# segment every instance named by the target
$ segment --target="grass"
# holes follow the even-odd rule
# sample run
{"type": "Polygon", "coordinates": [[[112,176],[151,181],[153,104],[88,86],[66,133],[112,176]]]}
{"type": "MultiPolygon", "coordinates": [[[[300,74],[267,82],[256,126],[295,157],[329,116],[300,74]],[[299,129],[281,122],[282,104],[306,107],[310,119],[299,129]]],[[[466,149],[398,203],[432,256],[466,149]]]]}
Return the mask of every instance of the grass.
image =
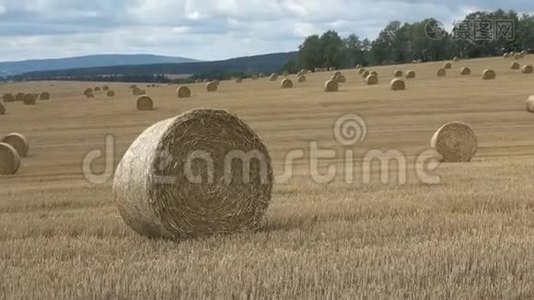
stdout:
{"type": "MultiPolygon", "coordinates": [[[[281,90],[278,83],[265,79],[240,83],[222,82],[218,93],[206,93],[203,84],[192,85],[193,99],[176,99],[176,87],[147,88],[147,92],[155,101],[157,111],[138,112],[128,85],[109,84],[117,95],[111,100],[102,93],[92,100],[85,99],[81,93],[84,88],[97,84],[46,82],[1,85],[0,93],[49,90],[53,99],[30,108],[19,103],[7,103],[8,114],[1,117],[1,134],[17,131],[27,135],[31,143],[30,154],[17,175],[0,179],[0,298],[109,298],[113,299],[190,298],[529,298],[534,296],[534,190],[531,176],[534,165],[533,116],[525,112],[525,101],[532,92],[532,77],[509,69],[509,60],[498,58],[454,63],[446,78],[437,78],[434,70],[443,63],[375,68],[382,76],[378,86],[366,86],[355,69],[343,71],[348,80],[337,93],[323,93],[323,85],[330,73],[308,74],[306,83],[296,83],[293,89],[281,90]],[[323,148],[344,150],[332,137],[332,125],[337,117],[347,112],[361,114],[368,121],[369,137],[354,149],[358,154],[373,149],[396,149],[406,154],[410,160],[428,148],[433,133],[444,123],[455,120],[466,122],[473,126],[479,138],[480,150],[473,162],[466,164],[442,164],[436,173],[443,179],[439,185],[430,186],[419,183],[410,171],[408,184],[403,186],[374,184],[363,186],[343,185],[341,173],[335,182],[321,186],[312,182],[305,161],[298,161],[295,178],[286,184],[276,185],[264,229],[258,232],[182,242],[151,240],[138,236],[125,225],[114,206],[110,183],[94,186],[84,181],[81,171],[81,159],[91,149],[104,149],[105,135],[115,135],[115,165],[136,136],[152,123],[196,107],[224,108],[239,114],[264,140],[272,154],[276,174],[282,174],[284,154],[294,149],[306,150],[310,141],[316,141],[323,148]],[[391,92],[388,85],[395,69],[412,69],[418,73],[418,79],[407,80],[407,91],[391,92]],[[478,75],[489,66],[498,73],[496,81],[485,82],[478,75]],[[461,76],[459,68],[466,65],[474,71],[472,76],[461,76]]],[[[103,170],[104,159],[94,163],[94,171],[103,170]]],[[[331,160],[341,169],[340,160],[331,160]]]]}

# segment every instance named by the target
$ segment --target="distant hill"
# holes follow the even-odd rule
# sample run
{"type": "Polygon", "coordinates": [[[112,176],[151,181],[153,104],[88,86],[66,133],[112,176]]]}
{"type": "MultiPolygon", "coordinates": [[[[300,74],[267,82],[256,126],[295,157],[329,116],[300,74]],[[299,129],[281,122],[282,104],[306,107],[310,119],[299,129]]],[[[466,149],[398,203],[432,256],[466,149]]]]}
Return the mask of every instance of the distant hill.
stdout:
{"type": "Polygon", "coordinates": [[[196,60],[180,57],[174,57],[151,55],[142,54],[126,55],[113,54],[111,55],[95,55],[56,59],[31,60],[12,62],[0,62],[0,76],[16,75],[35,71],[56,70],[99,67],[125,65],[140,65],[164,63],[181,63],[196,62],[196,60]]]}
{"type": "Polygon", "coordinates": [[[281,70],[286,62],[297,57],[298,52],[287,52],[237,58],[227,60],[206,62],[168,63],[112,66],[88,68],[79,68],[63,70],[54,70],[30,72],[15,77],[19,80],[39,80],[60,79],[115,75],[124,76],[132,76],[144,74],[197,74],[217,72],[225,72],[266,73],[277,72],[281,70]]]}

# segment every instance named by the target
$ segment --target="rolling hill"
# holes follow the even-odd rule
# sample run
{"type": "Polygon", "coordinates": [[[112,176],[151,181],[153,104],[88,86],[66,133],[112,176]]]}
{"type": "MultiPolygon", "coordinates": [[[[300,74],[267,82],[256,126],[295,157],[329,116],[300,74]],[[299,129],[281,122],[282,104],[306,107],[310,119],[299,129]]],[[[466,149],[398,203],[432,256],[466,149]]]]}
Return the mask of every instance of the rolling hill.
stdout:
{"type": "Polygon", "coordinates": [[[240,72],[257,73],[262,72],[267,73],[279,71],[288,60],[293,59],[297,57],[297,52],[288,52],[286,53],[278,53],[236,58],[227,60],[202,62],[170,63],[161,63],[137,65],[133,65],[129,64],[88,68],[76,68],[61,70],[52,70],[28,72],[16,77],[17,80],[39,80],[58,79],[75,78],[95,76],[103,76],[114,75],[129,76],[143,74],[197,74],[221,71],[232,72],[240,72]]]}
{"type": "Polygon", "coordinates": [[[126,55],[114,54],[109,55],[95,55],[55,59],[29,60],[13,62],[0,62],[0,76],[5,76],[16,75],[35,71],[56,70],[101,67],[123,65],[140,65],[166,63],[183,63],[198,62],[197,60],[181,57],[174,57],[153,55],[141,54],[126,55]]]}

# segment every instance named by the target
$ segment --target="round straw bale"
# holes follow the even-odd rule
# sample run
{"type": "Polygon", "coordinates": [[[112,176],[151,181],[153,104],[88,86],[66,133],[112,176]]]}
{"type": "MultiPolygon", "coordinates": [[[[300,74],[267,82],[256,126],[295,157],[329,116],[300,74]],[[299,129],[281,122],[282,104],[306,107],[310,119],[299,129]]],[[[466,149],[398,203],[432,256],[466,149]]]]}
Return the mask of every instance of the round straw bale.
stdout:
{"type": "Polygon", "coordinates": [[[366,70],[361,74],[364,79],[366,79],[370,74],[370,72],[366,70]]]}
{"type": "Polygon", "coordinates": [[[133,90],[133,94],[134,96],[138,96],[145,95],[146,93],[146,91],[141,89],[137,87],[136,86],[133,90]]]}
{"type": "Polygon", "coordinates": [[[406,73],[406,77],[407,79],[411,79],[416,78],[416,74],[415,71],[410,70],[411,71],[409,71],[406,73]]]}
{"type": "Polygon", "coordinates": [[[340,74],[341,75],[335,76],[334,76],[330,79],[337,81],[339,83],[344,83],[346,82],[346,78],[345,76],[340,74]]]}
{"type": "Polygon", "coordinates": [[[129,89],[133,89],[137,88],[137,85],[136,84],[133,84],[129,86],[131,88],[129,89]]]}
{"type": "Polygon", "coordinates": [[[443,68],[447,70],[447,69],[451,69],[452,68],[452,64],[449,62],[448,62],[444,64],[443,68]]]}
{"type": "Polygon", "coordinates": [[[403,77],[404,75],[403,71],[401,70],[396,70],[394,73],[394,77],[403,77]]]}
{"type": "Polygon", "coordinates": [[[19,170],[20,166],[20,157],[16,150],[10,145],[6,143],[0,143],[0,175],[13,175],[19,170]]]}
{"type": "Polygon", "coordinates": [[[278,74],[274,73],[272,73],[270,77],[270,81],[276,81],[278,78],[278,74]]]}
{"type": "Polygon", "coordinates": [[[11,133],[4,137],[0,142],[5,143],[10,145],[16,150],[20,157],[26,157],[29,151],[29,143],[26,137],[18,133],[11,133]]]}
{"type": "Polygon", "coordinates": [[[93,93],[93,89],[92,88],[88,88],[86,89],[85,89],[83,93],[84,93],[84,95],[89,93],[93,93]]]}
{"type": "Polygon", "coordinates": [[[105,85],[102,87],[103,92],[104,91],[108,91],[110,89],[109,86],[105,85]]]}
{"type": "Polygon", "coordinates": [[[152,110],[154,109],[154,105],[153,100],[149,97],[145,95],[140,97],[137,100],[137,109],[140,111],[147,111],[152,110]]]}
{"type": "Polygon", "coordinates": [[[25,101],[24,100],[25,94],[23,93],[17,93],[15,97],[15,100],[19,102],[25,101]]]}
{"type": "Polygon", "coordinates": [[[526,107],[528,112],[533,113],[534,113],[534,95],[532,96],[530,96],[527,100],[526,107]]]}
{"type": "Polygon", "coordinates": [[[15,98],[12,93],[7,93],[3,95],[3,101],[6,102],[15,102],[15,98]]]}
{"type": "Polygon", "coordinates": [[[406,88],[406,86],[404,80],[398,78],[391,80],[391,90],[396,91],[405,90],[406,88]]]}
{"type": "Polygon", "coordinates": [[[108,97],[114,97],[115,96],[115,92],[111,90],[108,90],[106,94],[107,94],[108,97]]]}
{"type": "Polygon", "coordinates": [[[517,62],[512,62],[511,65],[511,69],[514,70],[519,70],[521,67],[519,63],[517,62]]]}
{"type": "Polygon", "coordinates": [[[141,235],[180,241],[217,235],[252,231],[260,229],[264,222],[264,216],[271,199],[273,176],[270,156],[267,149],[258,136],[243,122],[237,117],[222,110],[198,109],[155,124],[146,130],[134,141],[118,165],[113,184],[113,193],[119,212],[126,224],[141,235]]]}
{"type": "Polygon", "coordinates": [[[440,68],[439,70],[438,68],[437,75],[439,77],[445,77],[446,75],[446,70],[444,68],[440,68]]]}
{"type": "Polygon", "coordinates": [[[371,71],[370,74],[373,75],[377,76],[378,78],[378,74],[377,71],[371,71]]]}
{"type": "Polygon", "coordinates": [[[84,95],[88,98],[94,98],[95,97],[93,93],[87,93],[84,95]]]}
{"type": "Polygon", "coordinates": [[[306,78],[307,79],[305,75],[300,75],[298,78],[298,82],[301,83],[306,82],[306,78]]]}
{"type": "Polygon", "coordinates": [[[523,58],[524,57],[521,53],[517,53],[514,55],[514,59],[518,60],[523,58]]]}
{"type": "Polygon", "coordinates": [[[457,57],[454,57],[453,60],[455,62],[457,62],[461,60],[457,57]]]}
{"type": "Polygon", "coordinates": [[[4,105],[1,103],[0,104],[0,115],[1,115],[5,114],[6,110],[4,105]]]}
{"type": "Polygon", "coordinates": [[[243,82],[243,78],[239,77],[237,77],[234,79],[235,83],[242,83],[243,82]]]}
{"type": "Polygon", "coordinates": [[[281,86],[283,89],[292,88],[293,86],[293,82],[289,79],[286,78],[281,81],[281,86]]]}
{"type": "Polygon", "coordinates": [[[470,75],[471,73],[471,69],[467,67],[463,67],[461,70],[461,75],[470,75]]]}
{"type": "Polygon", "coordinates": [[[419,62],[416,60],[412,60],[412,64],[416,64],[419,62]]]}
{"type": "Polygon", "coordinates": [[[23,103],[26,105],[35,105],[36,103],[36,96],[32,94],[26,94],[24,97],[23,103]]]}
{"type": "Polygon", "coordinates": [[[366,80],[367,85],[374,85],[378,84],[378,78],[377,76],[373,74],[369,74],[366,79],[366,80]]]}
{"type": "Polygon", "coordinates": [[[469,125],[461,122],[451,122],[440,128],[434,135],[431,141],[431,147],[435,149],[442,157],[442,161],[447,162],[470,162],[477,152],[477,139],[473,130],[469,125]]]}
{"type": "Polygon", "coordinates": [[[192,93],[190,88],[186,86],[182,86],[177,89],[177,97],[180,98],[187,98],[191,97],[192,93]]]}
{"type": "Polygon", "coordinates": [[[490,69],[485,69],[482,74],[482,78],[485,80],[491,80],[496,79],[496,75],[495,71],[494,71],[490,69]]]}
{"type": "Polygon", "coordinates": [[[503,58],[507,59],[510,58],[510,53],[506,52],[503,54],[503,58]]]}
{"type": "Polygon", "coordinates": [[[94,90],[95,92],[100,91],[101,91],[101,88],[99,87],[95,87],[94,90]]]}
{"type": "Polygon", "coordinates": [[[217,83],[213,81],[206,84],[206,90],[209,92],[213,92],[217,91],[218,87],[217,83]]]}
{"type": "Polygon", "coordinates": [[[358,72],[359,74],[363,74],[366,70],[363,68],[359,68],[358,72]]]}
{"type": "Polygon", "coordinates": [[[339,85],[337,81],[331,79],[325,82],[325,92],[335,92],[339,90],[339,85]]]}
{"type": "Polygon", "coordinates": [[[521,54],[524,56],[528,55],[528,51],[527,50],[523,50],[522,49],[521,54]]]}
{"type": "Polygon", "coordinates": [[[335,72],[334,73],[332,77],[337,77],[343,74],[339,71],[337,71],[335,72]]]}
{"type": "Polygon", "coordinates": [[[357,69],[363,68],[362,67],[362,65],[360,64],[358,64],[354,67],[357,69]]]}
{"type": "Polygon", "coordinates": [[[527,74],[532,74],[534,70],[532,65],[524,65],[522,69],[522,73],[527,74]]]}
{"type": "Polygon", "coordinates": [[[50,97],[50,93],[46,92],[44,92],[40,94],[40,100],[50,100],[51,96],[50,97]]]}

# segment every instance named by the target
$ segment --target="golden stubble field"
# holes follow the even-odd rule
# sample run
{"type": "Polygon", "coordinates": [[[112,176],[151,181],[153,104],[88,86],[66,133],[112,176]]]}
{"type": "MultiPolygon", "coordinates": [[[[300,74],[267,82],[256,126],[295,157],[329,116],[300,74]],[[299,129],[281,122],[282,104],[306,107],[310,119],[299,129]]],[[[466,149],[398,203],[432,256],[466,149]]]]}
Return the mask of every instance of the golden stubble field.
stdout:
{"type": "MultiPolygon", "coordinates": [[[[52,100],[33,106],[7,102],[7,114],[0,116],[0,136],[14,131],[27,135],[32,146],[17,176],[0,177],[0,299],[27,298],[55,299],[252,298],[492,298],[528,298],[534,296],[534,193],[532,182],[534,162],[534,115],[525,112],[525,101],[534,91],[534,76],[510,70],[511,60],[497,58],[456,62],[446,78],[436,78],[435,71],[442,63],[370,68],[379,72],[380,85],[366,87],[355,69],[342,71],[348,80],[337,93],[323,93],[323,83],[332,73],[309,74],[307,83],[297,83],[294,75],[295,89],[282,90],[277,82],[268,81],[222,82],[218,92],[207,94],[202,84],[192,85],[193,98],[180,100],[175,96],[176,86],[145,88],[156,104],[156,111],[138,112],[128,84],[109,84],[117,95],[112,99],[99,92],[94,100],[82,96],[83,88],[99,86],[103,83],[33,82],[0,85],[0,93],[50,91],[52,100]],[[323,172],[330,163],[338,166],[339,175],[333,183],[317,184],[310,178],[307,160],[298,160],[292,181],[276,185],[264,229],[259,232],[183,242],[157,241],[138,236],[124,224],[114,205],[110,180],[101,186],[87,182],[82,173],[82,159],[93,149],[105,150],[106,135],[114,136],[113,159],[99,159],[92,164],[95,172],[102,172],[106,163],[117,164],[125,150],[142,131],[155,122],[200,107],[222,108],[237,114],[258,133],[270,150],[277,176],[283,173],[286,153],[301,148],[308,154],[310,142],[316,142],[321,148],[339,150],[340,157],[322,161],[323,172]],[[369,129],[366,140],[352,148],[360,156],[370,150],[399,150],[407,156],[409,182],[405,185],[381,184],[375,167],[372,184],[344,184],[343,147],[335,140],[332,128],[337,118],[349,112],[365,117],[369,129]],[[410,167],[418,154],[428,149],[431,136],[444,123],[457,120],[470,123],[478,135],[480,149],[475,159],[468,164],[442,164],[433,174],[442,177],[439,185],[426,185],[418,181],[410,167]],[[416,70],[418,79],[407,81],[407,91],[391,92],[388,86],[395,69],[416,70]],[[487,67],[494,68],[498,77],[493,81],[483,81],[479,75],[487,67]],[[471,67],[473,74],[467,77],[458,75],[462,66],[471,67]]],[[[361,160],[355,157],[355,182],[361,179],[361,160]]],[[[528,56],[520,64],[534,63],[534,57],[528,56]]]]}

